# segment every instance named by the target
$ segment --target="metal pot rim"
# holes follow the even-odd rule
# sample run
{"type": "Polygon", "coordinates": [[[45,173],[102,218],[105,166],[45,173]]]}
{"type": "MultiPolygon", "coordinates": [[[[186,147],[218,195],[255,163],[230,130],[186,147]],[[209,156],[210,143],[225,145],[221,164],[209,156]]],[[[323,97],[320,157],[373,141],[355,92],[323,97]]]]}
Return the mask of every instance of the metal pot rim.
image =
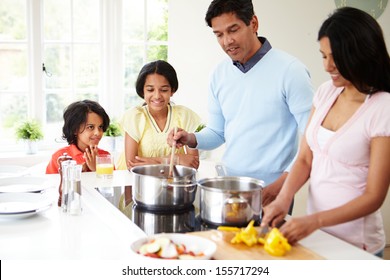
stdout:
{"type": "Polygon", "coordinates": [[[238,192],[252,192],[258,190],[262,190],[264,187],[264,181],[255,178],[242,176],[215,176],[217,177],[203,178],[198,181],[198,186],[202,189],[215,192],[224,192],[237,191],[235,190],[224,189],[213,187],[211,187],[203,185],[204,183],[214,181],[214,182],[223,181],[232,181],[249,183],[253,183],[259,186],[257,187],[259,188],[254,188],[250,190],[241,190],[238,192]]]}
{"type": "MultiPolygon", "coordinates": [[[[191,176],[196,176],[196,174],[197,170],[195,168],[184,166],[180,166],[186,170],[190,170],[194,173],[191,175],[187,175],[180,177],[174,177],[172,182],[168,182],[173,178],[167,178],[166,176],[159,176],[144,174],[137,172],[133,171],[136,169],[148,168],[143,165],[141,166],[137,166],[133,167],[129,170],[132,174],[146,178],[150,178],[160,180],[161,182],[161,186],[164,187],[176,187],[185,188],[197,186],[197,181],[195,180],[192,182],[185,182],[175,181],[175,178],[183,178],[191,176]]],[[[152,165],[146,165],[150,168],[161,167],[166,167],[170,165],[162,164],[154,164],[152,165]]]]}
{"type": "MultiPolygon", "coordinates": [[[[142,176],[155,178],[162,179],[168,179],[165,177],[160,177],[152,175],[149,175],[140,173],[133,171],[136,169],[147,168],[144,166],[147,166],[151,168],[156,167],[165,167],[170,165],[162,164],[152,164],[154,165],[149,165],[135,166],[129,169],[130,172],[136,175],[142,176]]],[[[197,171],[195,168],[181,165],[177,165],[185,169],[187,169],[192,171],[194,172],[193,176],[194,175],[198,172],[197,171]]],[[[188,174],[187,176],[189,176],[188,174]]],[[[184,175],[183,177],[185,177],[184,175]]]]}

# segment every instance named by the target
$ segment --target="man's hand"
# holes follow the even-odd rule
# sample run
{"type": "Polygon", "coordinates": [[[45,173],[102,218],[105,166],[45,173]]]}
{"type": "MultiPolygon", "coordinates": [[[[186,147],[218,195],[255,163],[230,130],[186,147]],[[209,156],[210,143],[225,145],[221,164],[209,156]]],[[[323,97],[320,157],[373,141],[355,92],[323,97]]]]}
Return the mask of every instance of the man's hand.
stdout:
{"type": "Polygon", "coordinates": [[[171,130],[168,135],[167,140],[168,146],[172,146],[176,140],[176,148],[180,148],[186,145],[190,147],[191,148],[195,148],[197,145],[196,138],[194,134],[193,133],[189,133],[184,130],[180,128],[177,128],[177,131],[174,135],[174,129],[171,130]]]}

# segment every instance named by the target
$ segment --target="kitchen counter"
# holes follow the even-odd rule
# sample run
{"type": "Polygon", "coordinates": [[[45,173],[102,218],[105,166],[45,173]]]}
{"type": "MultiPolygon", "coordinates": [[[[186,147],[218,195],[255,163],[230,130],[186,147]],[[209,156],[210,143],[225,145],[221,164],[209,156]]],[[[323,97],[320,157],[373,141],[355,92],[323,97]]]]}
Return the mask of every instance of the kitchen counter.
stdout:
{"type": "MultiPolygon", "coordinates": [[[[130,252],[130,245],[133,241],[147,235],[141,229],[117,209],[110,202],[97,192],[95,188],[131,185],[133,176],[127,171],[116,170],[114,174],[114,178],[110,180],[97,179],[94,172],[82,173],[82,202],[83,210],[81,215],[77,216],[66,214],[57,206],[59,175],[43,175],[52,188],[46,192],[53,200],[53,205],[47,210],[30,217],[22,219],[0,219],[0,259],[130,259],[132,256],[130,252]]],[[[373,260],[378,258],[322,231],[317,231],[299,243],[305,247],[326,259],[358,259],[373,260]]],[[[198,179],[206,177],[215,176],[214,163],[210,161],[202,161],[198,174],[198,179]]]]}
{"type": "MultiPolygon", "coordinates": [[[[76,216],[64,213],[57,205],[58,193],[59,175],[46,175],[45,177],[51,186],[46,192],[53,200],[53,204],[48,210],[29,217],[17,219],[0,218],[0,259],[130,259],[132,256],[129,249],[132,242],[147,235],[123,215],[96,191],[89,183],[95,184],[90,173],[81,181],[86,183],[82,187],[82,215],[76,216]]],[[[126,175],[119,172],[115,177],[125,181],[126,175]]]]}

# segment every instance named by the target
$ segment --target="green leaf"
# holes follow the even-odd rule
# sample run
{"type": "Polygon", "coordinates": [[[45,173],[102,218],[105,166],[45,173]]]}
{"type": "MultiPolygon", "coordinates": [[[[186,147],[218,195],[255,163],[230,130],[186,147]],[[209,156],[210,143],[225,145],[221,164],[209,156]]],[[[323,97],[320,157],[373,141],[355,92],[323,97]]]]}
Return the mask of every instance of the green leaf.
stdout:
{"type": "Polygon", "coordinates": [[[104,134],[105,136],[109,136],[113,137],[120,136],[122,135],[122,131],[119,124],[115,121],[111,121],[107,129],[104,134]]]}
{"type": "Polygon", "coordinates": [[[34,141],[43,139],[43,131],[42,131],[40,123],[35,120],[28,120],[21,123],[21,124],[16,127],[16,138],[19,140],[23,139],[36,140],[34,141]]]}
{"type": "Polygon", "coordinates": [[[200,131],[207,126],[204,124],[200,124],[197,128],[195,132],[199,132],[200,131]]]}

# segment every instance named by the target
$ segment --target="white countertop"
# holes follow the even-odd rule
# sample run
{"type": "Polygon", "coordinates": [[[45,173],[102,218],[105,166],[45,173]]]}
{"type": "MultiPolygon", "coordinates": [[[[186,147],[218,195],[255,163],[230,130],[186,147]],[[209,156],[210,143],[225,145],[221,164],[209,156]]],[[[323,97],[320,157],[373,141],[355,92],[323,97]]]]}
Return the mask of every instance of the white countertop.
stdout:
{"type": "MultiPolygon", "coordinates": [[[[130,220],[123,215],[87,183],[95,181],[85,179],[86,185],[82,187],[82,214],[78,216],[66,214],[57,206],[59,175],[46,175],[48,181],[53,187],[46,192],[53,198],[53,205],[47,210],[30,217],[18,219],[0,219],[0,259],[130,259],[132,256],[129,249],[132,242],[147,235],[130,220]]],[[[125,173],[119,172],[116,177],[122,180],[126,178],[125,173]]]]}
{"type": "MultiPolygon", "coordinates": [[[[0,219],[0,259],[116,259],[131,259],[130,245],[133,241],[146,235],[143,231],[95,190],[96,187],[106,187],[132,185],[132,177],[131,172],[116,170],[112,180],[97,179],[94,172],[82,173],[82,202],[83,210],[81,215],[77,216],[66,214],[57,206],[59,175],[43,175],[52,187],[46,192],[53,198],[53,205],[47,210],[30,217],[22,219],[0,219]]],[[[327,259],[334,259],[338,260],[345,259],[351,260],[356,259],[379,259],[374,256],[326,233],[321,231],[317,231],[299,243],[327,259]]],[[[214,162],[202,161],[198,175],[198,179],[206,177],[215,176],[214,162]]]]}

